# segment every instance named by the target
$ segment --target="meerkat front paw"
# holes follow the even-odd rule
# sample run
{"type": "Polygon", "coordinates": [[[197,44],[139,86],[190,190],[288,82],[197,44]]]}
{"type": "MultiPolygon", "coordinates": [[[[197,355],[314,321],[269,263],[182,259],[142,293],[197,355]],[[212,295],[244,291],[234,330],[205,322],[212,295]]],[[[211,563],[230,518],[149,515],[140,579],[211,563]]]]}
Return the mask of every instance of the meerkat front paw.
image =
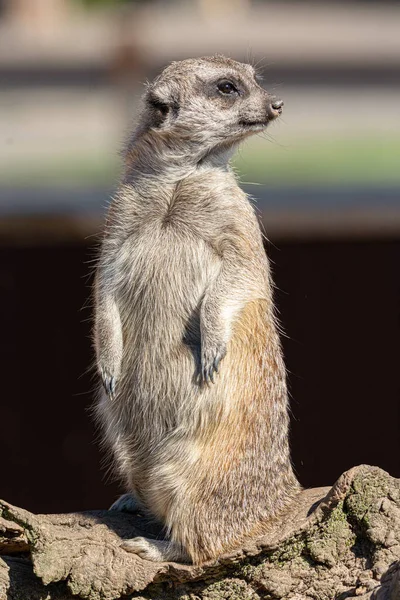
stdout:
{"type": "Polygon", "coordinates": [[[104,389],[106,393],[111,399],[115,399],[115,394],[117,379],[116,375],[112,374],[105,366],[101,366],[99,370],[100,370],[100,374],[104,389]]]}
{"type": "Polygon", "coordinates": [[[226,345],[223,343],[218,343],[211,347],[205,346],[207,347],[202,348],[201,365],[201,373],[202,381],[208,384],[211,382],[214,383],[214,375],[219,372],[219,367],[220,363],[226,355],[226,345]]]}
{"type": "Polygon", "coordinates": [[[143,559],[155,562],[177,561],[186,562],[189,560],[187,555],[178,545],[173,542],[157,540],[152,540],[142,537],[137,537],[122,541],[121,548],[129,552],[134,553],[143,559]]]}

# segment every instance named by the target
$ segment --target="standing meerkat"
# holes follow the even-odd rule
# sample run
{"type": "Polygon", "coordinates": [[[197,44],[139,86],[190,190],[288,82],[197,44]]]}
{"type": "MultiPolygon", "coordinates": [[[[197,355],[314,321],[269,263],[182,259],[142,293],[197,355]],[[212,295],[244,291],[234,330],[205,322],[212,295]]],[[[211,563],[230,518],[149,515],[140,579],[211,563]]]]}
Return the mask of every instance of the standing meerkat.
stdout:
{"type": "Polygon", "coordinates": [[[247,136],[261,131],[280,114],[283,103],[259,86],[253,67],[219,56],[173,62],[147,88],[140,123],[126,147],[124,177],[109,210],[96,278],[95,342],[98,368],[105,388],[96,409],[118,470],[130,491],[111,507],[118,510],[143,508],[165,525],[169,542],[135,538],[125,541],[122,547],[149,560],[182,560],[200,564],[240,545],[249,536],[261,536],[300,490],[291,465],[288,440],[288,403],[284,364],[276,325],[269,268],[258,221],[253,208],[227,163],[233,151],[247,136]]]}

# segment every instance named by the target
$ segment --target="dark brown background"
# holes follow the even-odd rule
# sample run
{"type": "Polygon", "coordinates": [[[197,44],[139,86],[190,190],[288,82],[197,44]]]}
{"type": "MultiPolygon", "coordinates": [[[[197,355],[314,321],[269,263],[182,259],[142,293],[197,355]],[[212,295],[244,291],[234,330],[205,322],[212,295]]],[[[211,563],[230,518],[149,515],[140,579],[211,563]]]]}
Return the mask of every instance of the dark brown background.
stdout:
{"type": "MultiPolygon", "coordinates": [[[[356,464],[367,463],[379,466],[400,477],[399,450],[399,285],[400,239],[391,240],[284,242],[277,239],[268,248],[277,287],[276,299],[286,336],[283,340],[292,400],[291,444],[294,464],[301,483],[306,486],[330,485],[343,471],[356,464]]],[[[93,360],[90,333],[91,261],[95,244],[91,241],[47,246],[0,246],[0,294],[2,390],[0,412],[0,442],[1,460],[0,497],[36,512],[65,511],[108,507],[121,488],[107,478],[89,408],[93,401],[95,382],[88,369],[93,360]]]]}

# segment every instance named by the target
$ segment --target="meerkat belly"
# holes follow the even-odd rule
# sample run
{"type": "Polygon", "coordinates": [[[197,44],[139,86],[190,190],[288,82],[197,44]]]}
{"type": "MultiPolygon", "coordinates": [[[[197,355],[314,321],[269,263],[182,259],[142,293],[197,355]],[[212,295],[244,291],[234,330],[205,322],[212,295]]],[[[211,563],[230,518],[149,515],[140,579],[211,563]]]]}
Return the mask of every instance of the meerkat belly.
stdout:
{"type": "MultiPolygon", "coordinates": [[[[179,410],[180,423],[163,441],[153,455],[154,459],[150,467],[146,481],[146,501],[155,515],[168,522],[173,518],[174,510],[180,511],[184,502],[196,502],[206,490],[214,489],[217,495],[222,489],[227,491],[233,480],[244,481],[247,475],[254,472],[260,455],[248,447],[249,433],[256,439],[261,452],[268,452],[270,446],[271,414],[274,409],[270,404],[276,371],[281,368],[266,351],[266,345],[276,342],[267,340],[270,334],[265,316],[266,312],[265,301],[255,301],[247,304],[235,325],[227,354],[214,385],[192,386],[188,391],[189,402],[179,410]]],[[[261,471],[254,479],[259,486],[259,479],[267,481],[267,475],[261,471]]]]}
{"type": "Polygon", "coordinates": [[[123,423],[124,429],[118,437],[142,470],[145,462],[148,468],[152,460],[164,448],[166,437],[181,426],[184,413],[183,406],[191,404],[199,386],[194,384],[199,364],[200,340],[199,307],[207,284],[218,271],[219,265],[210,248],[200,239],[176,234],[172,228],[166,228],[132,240],[129,250],[129,263],[123,266],[127,275],[118,293],[123,331],[124,347],[120,392],[132,415],[130,419],[113,419],[116,427],[123,423]]]}

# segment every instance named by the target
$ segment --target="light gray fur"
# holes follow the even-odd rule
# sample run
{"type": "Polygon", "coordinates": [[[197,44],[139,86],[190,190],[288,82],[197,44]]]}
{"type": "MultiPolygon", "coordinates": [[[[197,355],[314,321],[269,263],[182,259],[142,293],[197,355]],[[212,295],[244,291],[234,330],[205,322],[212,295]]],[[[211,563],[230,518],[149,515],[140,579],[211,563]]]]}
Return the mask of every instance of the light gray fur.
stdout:
{"type": "Polygon", "coordinates": [[[271,108],[272,97],[257,84],[253,67],[219,56],[172,63],[147,89],[140,123],[126,147],[124,178],[110,207],[96,277],[95,339],[98,369],[105,387],[96,410],[119,473],[139,504],[164,524],[171,540],[170,544],[137,539],[125,542],[123,547],[150,560],[191,560],[197,563],[214,558],[242,542],[248,536],[262,533],[300,490],[291,467],[288,443],[288,418],[285,373],[275,321],[269,267],[257,218],[245,194],[240,189],[227,162],[236,146],[247,136],[260,131],[281,112],[271,108]],[[238,93],[225,94],[218,87],[223,79],[235,83],[238,93]]]}
{"type": "Polygon", "coordinates": [[[145,512],[146,510],[142,503],[135,496],[130,493],[125,493],[118,498],[110,507],[109,510],[113,510],[121,512],[134,513],[138,513],[145,512]]]}

